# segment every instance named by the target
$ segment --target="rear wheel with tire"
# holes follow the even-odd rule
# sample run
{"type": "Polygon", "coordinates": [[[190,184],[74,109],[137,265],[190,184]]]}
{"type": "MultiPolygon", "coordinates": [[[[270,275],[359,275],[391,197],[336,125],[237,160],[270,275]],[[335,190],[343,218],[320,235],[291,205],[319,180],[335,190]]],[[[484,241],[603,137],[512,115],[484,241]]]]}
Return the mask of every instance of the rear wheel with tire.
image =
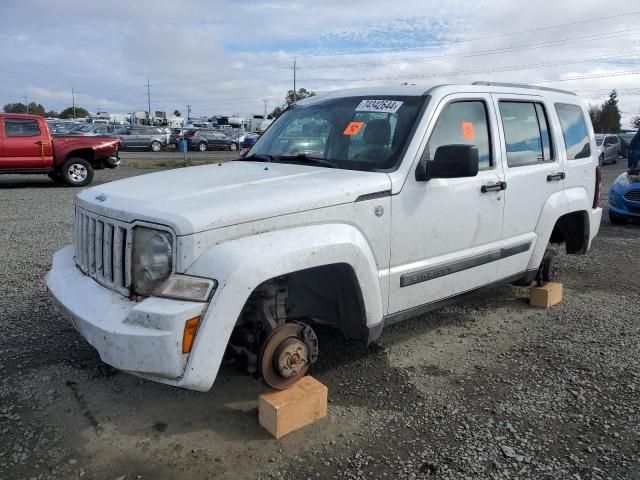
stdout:
{"type": "Polygon", "coordinates": [[[61,170],[61,176],[65,183],[68,185],[76,187],[82,187],[91,183],[94,175],[94,170],[91,164],[87,160],[77,157],[76,158],[72,158],[66,161],[61,170]]]}
{"type": "Polygon", "coordinates": [[[609,218],[612,224],[619,225],[624,225],[626,224],[628,220],[624,217],[616,214],[609,210],[609,218]]]}
{"type": "Polygon", "coordinates": [[[150,146],[151,150],[154,152],[160,152],[162,147],[162,145],[157,141],[153,141],[150,146]]]}
{"type": "Polygon", "coordinates": [[[198,145],[198,150],[202,152],[205,152],[207,149],[207,143],[205,142],[200,142],[198,145]]]}

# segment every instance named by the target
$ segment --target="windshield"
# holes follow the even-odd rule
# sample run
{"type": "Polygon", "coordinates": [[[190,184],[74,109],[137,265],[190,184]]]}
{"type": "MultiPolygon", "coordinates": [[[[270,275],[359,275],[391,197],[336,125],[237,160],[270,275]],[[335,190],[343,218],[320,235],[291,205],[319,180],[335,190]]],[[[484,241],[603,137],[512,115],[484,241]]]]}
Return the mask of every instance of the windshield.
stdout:
{"type": "Polygon", "coordinates": [[[397,165],[409,140],[421,109],[428,97],[412,96],[360,96],[315,101],[309,104],[293,105],[276,120],[258,140],[246,159],[268,159],[272,161],[301,162],[315,160],[314,165],[320,164],[337,168],[372,171],[391,169],[397,165]]]}
{"type": "Polygon", "coordinates": [[[600,136],[596,135],[595,140],[596,138],[596,144],[597,146],[601,146],[603,142],[604,138],[604,136],[600,136]]]}

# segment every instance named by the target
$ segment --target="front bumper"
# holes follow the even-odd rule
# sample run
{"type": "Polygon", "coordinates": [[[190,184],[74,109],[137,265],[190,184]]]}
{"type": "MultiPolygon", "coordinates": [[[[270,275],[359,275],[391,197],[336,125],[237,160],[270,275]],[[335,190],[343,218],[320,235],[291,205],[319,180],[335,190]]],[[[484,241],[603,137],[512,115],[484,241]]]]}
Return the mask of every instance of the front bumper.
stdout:
{"type": "Polygon", "coordinates": [[[637,190],[640,186],[636,183],[625,188],[615,185],[610,191],[608,204],[609,210],[619,216],[634,218],[640,218],[640,202],[628,200],[623,196],[631,190],[637,190]]]}
{"type": "Polygon", "coordinates": [[[117,156],[112,156],[105,159],[104,161],[107,167],[112,168],[113,168],[117,167],[120,163],[120,158],[116,155],[117,156]]]}
{"type": "Polygon", "coordinates": [[[104,362],[116,368],[158,381],[178,379],[183,375],[187,361],[188,355],[182,353],[182,339],[186,320],[204,314],[206,303],[173,300],[152,297],[136,302],[102,286],[81,272],[74,263],[74,246],[68,246],[54,254],[52,267],[47,276],[47,286],[55,303],[63,315],[69,319],[78,331],[97,351],[104,362]]]}

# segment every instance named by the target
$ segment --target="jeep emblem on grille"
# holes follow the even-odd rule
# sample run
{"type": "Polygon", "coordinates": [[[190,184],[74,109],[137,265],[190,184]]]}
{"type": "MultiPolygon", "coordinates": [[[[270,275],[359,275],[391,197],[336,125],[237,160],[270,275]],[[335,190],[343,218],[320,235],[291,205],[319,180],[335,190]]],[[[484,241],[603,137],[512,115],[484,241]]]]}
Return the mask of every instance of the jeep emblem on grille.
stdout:
{"type": "Polygon", "coordinates": [[[100,194],[95,197],[95,200],[98,200],[100,202],[104,202],[107,198],[106,194],[100,194]]]}

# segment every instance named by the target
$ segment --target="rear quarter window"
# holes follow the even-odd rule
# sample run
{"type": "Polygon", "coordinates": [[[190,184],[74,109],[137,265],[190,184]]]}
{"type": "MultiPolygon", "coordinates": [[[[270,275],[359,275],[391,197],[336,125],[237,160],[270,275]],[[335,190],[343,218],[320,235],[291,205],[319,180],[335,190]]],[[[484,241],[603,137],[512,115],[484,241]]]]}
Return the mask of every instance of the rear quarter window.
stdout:
{"type": "Polygon", "coordinates": [[[564,104],[556,104],[556,109],[561,125],[568,160],[573,160],[587,158],[591,156],[590,143],[586,121],[582,108],[578,105],[564,104]]]}

